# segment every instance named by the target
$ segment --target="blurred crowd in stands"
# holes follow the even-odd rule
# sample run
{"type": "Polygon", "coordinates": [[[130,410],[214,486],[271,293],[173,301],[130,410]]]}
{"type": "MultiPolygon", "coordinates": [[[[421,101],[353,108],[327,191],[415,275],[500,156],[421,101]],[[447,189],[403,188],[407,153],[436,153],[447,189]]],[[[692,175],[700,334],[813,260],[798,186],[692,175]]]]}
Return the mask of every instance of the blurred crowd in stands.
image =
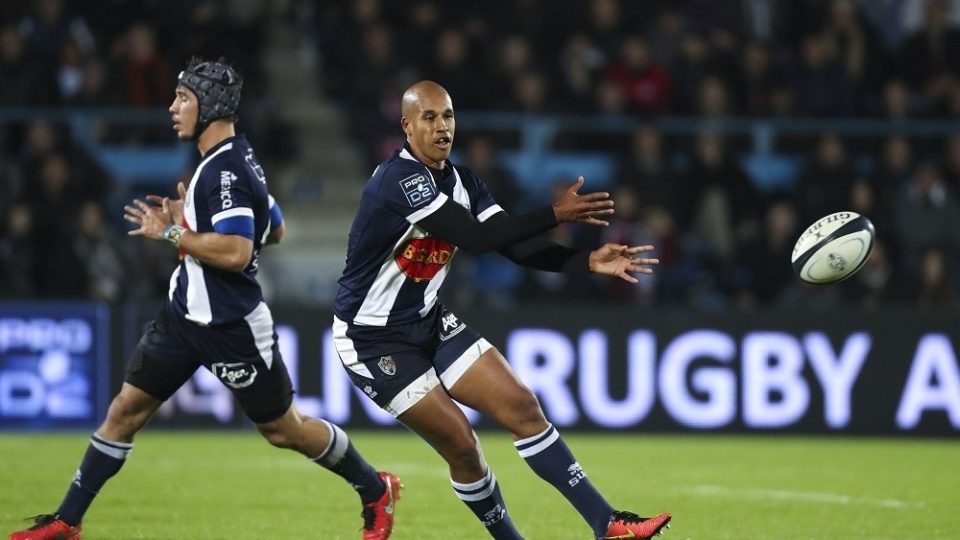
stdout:
{"type": "MultiPolygon", "coordinates": [[[[656,244],[662,265],[655,275],[632,287],[616,281],[525,271],[493,255],[457,260],[453,301],[507,308],[518,300],[602,299],[633,304],[728,309],[805,304],[873,307],[894,304],[944,309],[958,308],[960,226],[960,133],[916,136],[887,127],[914,122],[960,119],[960,0],[409,0],[290,0],[291,26],[318,48],[318,75],[326,95],[344,111],[345,126],[372,166],[401,144],[399,97],[405,87],[423,77],[438,81],[450,91],[457,111],[507,111],[532,115],[579,115],[583,122],[601,124],[611,118],[636,120],[633,134],[598,136],[595,129],[558,138],[556,150],[604,152],[614,157],[617,216],[608,229],[564,225],[551,232],[559,242],[586,248],[603,241],[656,244]],[[808,223],[829,212],[846,209],[864,213],[877,225],[879,242],[866,268],[838,287],[803,287],[788,265],[794,240],[808,223]],[[830,132],[777,139],[771,153],[790,157],[794,165],[788,181],[765,185],[744,165],[755,149],[750,138],[711,128],[681,135],[660,122],[673,117],[712,119],[738,118],[883,120],[887,128],[854,136],[830,132]]],[[[265,91],[263,2],[256,0],[105,0],[91,3],[59,0],[10,0],[0,3],[0,107],[168,107],[176,74],[191,53],[230,59],[246,77],[241,121],[263,161],[288,156],[295,143],[277,124],[276,105],[265,91]]],[[[40,120],[0,123],[0,298],[91,298],[111,301],[154,298],[164,293],[171,262],[162,245],[126,241],[117,208],[106,207],[116,184],[63,125],[40,120]]],[[[516,212],[546,202],[547,190],[531,193],[502,162],[503,152],[520,149],[518,138],[459,125],[456,162],[473,168],[489,184],[502,205],[516,212]]],[[[134,144],[171,141],[172,132],[111,131],[102,136],[134,144]]],[[[544,178],[542,186],[559,187],[572,178],[544,178]]]]}
{"type": "MultiPolygon", "coordinates": [[[[321,75],[325,91],[346,109],[355,138],[375,164],[402,142],[397,124],[400,92],[419,78],[435,79],[450,91],[457,111],[508,111],[533,115],[580,114],[583,122],[601,124],[608,118],[634,118],[637,126],[632,136],[599,136],[594,126],[556,141],[560,149],[602,151],[618,156],[615,189],[618,213],[609,230],[563,225],[551,233],[562,243],[589,248],[601,241],[656,244],[662,264],[655,276],[634,287],[618,282],[519,270],[493,256],[476,258],[457,289],[464,301],[506,306],[525,298],[559,301],[603,297],[623,302],[719,309],[798,304],[876,306],[889,303],[955,309],[960,228],[960,133],[913,138],[891,130],[852,138],[829,132],[777,140],[772,152],[793,157],[793,172],[786,182],[766,186],[743,165],[754,147],[718,128],[680,136],[660,130],[660,119],[674,117],[714,119],[721,128],[723,118],[826,119],[876,119],[892,121],[960,119],[960,0],[621,0],[413,1],[355,0],[315,3],[316,28],[322,60],[321,75]],[[838,210],[857,210],[873,219],[880,240],[866,268],[839,287],[806,287],[793,276],[789,263],[794,240],[814,219],[838,210]]],[[[459,163],[477,169],[501,202],[520,206],[545,200],[544,193],[527,193],[497,155],[518,149],[518,138],[475,130],[465,121],[458,124],[459,163]]],[[[542,178],[547,185],[573,180],[542,178]]]]}
{"type": "MultiPolygon", "coordinates": [[[[0,121],[0,298],[98,299],[108,301],[157,298],[164,293],[174,261],[162,247],[126,238],[119,216],[124,201],[116,200],[118,185],[71,131],[68,121],[49,121],[44,114],[74,108],[125,107],[166,109],[173,100],[176,75],[194,53],[212,58],[225,56],[245,75],[244,98],[240,114],[245,120],[244,130],[268,158],[271,151],[282,152],[287,140],[270,137],[277,131],[273,105],[266,95],[261,54],[265,30],[259,19],[265,5],[258,0],[204,1],[181,0],[69,2],[65,0],[4,0],[0,5],[0,108],[10,111],[36,110],[36,118],[0,121]]],[[[142,145],[154,143],[175,144],[175,136],[167,124],[151,128],[104,126],[96,136],[116,144],[142,145]]],[[[170,178],[171,191],[177,179],[170,178]]]]}

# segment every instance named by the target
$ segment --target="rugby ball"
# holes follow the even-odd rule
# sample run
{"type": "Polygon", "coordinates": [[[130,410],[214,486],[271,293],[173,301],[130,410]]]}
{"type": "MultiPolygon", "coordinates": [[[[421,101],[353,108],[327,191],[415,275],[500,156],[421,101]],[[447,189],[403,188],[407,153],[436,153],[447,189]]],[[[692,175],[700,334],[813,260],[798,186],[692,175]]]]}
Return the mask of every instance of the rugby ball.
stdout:
{"type": "Polygon", "coordinates": [[[852,211],[844,211],[828,215],[816,221],[805,230],[795,244],[791,260],[793,268],[802,281],[814,284],[826,284],[841,281],[856,273],[867,261],[874,246],[875,230],[871,220],[852,211]]]}

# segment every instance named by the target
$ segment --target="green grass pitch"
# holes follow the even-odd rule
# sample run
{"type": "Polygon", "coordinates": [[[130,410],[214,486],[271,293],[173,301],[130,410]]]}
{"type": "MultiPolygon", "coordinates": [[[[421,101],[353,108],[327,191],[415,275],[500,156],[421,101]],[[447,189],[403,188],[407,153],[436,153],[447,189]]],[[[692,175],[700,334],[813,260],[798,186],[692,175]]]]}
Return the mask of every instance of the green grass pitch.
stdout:
{"type": "MultiPolygon", "coordinates": [[[[607,435],[566,434],[566,438],[588,475],[614,506],[644,514],[670,510],[675,520],[663,539],[960,539],[960,444],[952,440],[865,439],[826,437],[607,435]]],[[[358,498],[342,480],[292,452],[272,449],[256,433],[164,432],[147,430],[138,437],[133,454],[121,473],[107,484],[85,519],[85,539],[358,539],[360,523],[358,498]]],[[[356,446],[377,466],[397,472],[405,483],[392,539],[485,539],[483,527],[453,494],[443,462],[425,443],[405,431],[351,433],[356,446]]],[[[86,433],[44,434],[1,433],[0,444],[0,534],[23,527],[26,516],[54,510],[87,445],[86,433]]],[[[590,539],[590,532],[566,501],[527,468],[503,433],[481,432],[480,437],[518,528],[530,539],[590,539]]]]}

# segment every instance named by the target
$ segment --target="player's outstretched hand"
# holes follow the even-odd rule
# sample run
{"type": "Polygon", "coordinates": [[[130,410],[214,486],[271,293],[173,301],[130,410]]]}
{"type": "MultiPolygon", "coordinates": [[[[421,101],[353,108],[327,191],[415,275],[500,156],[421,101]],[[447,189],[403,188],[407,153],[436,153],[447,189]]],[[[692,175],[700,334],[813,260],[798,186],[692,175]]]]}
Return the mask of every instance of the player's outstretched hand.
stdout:
{"type": "Polygon", "coordinates": [[[168,197],[163,197],[156,195],[147,195],[146,198],[149,202],[162,207],[164,199],[168,202],[169,207],[174,224],[183,224],[183,208],[186,197],[186,188],[183,182],[181,181],[177,183],[177,190],[179,195],[179,199],[172,199],[168,197]]]}
{"type": "Polygon", "coordinates": [[[584,179],[581,175],[575,183],[565,190],[563,194],[553,205],[554,212],[559,223],[570,222],[578,222],[598,226],[606,226],[610,224],[602,218],[610,216],[614,213],[614,202],[609,197],[609,193],[605,192],[592,193],[581,195],[577,193],[584,184],[584,179]]]}
{"type": "Polygon", "coordinates": [[[172,217],[169,198],[162,198],[160,206],[152,206],[138,199],[133,199],[133,205],[124,205],[124,219],[138,226],[138,228],[127,233],[131,236],[143,236],[156,240],[160,240],[166,227],[174,223],[172,217]]]}
{"type": "Polygon", "coordinates": [[[589,256],[589,266],[591,272],[618,277],[631,283],[638,283],[637,279],[631,274],[635,273],[644,274],[652,274],[653,270],[650,266],[659,264],[659,260],[655,258],[645,258],[636,256],[646,252],[653,251],[654,245],[630,246],[608,243],[591,252],[589,256]]]}

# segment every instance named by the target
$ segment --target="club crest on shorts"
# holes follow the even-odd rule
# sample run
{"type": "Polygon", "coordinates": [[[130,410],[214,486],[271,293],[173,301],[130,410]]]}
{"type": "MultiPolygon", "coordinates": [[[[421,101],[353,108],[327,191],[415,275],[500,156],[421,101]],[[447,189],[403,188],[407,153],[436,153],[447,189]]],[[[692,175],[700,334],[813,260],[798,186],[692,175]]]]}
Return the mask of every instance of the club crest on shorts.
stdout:
{"type": "Polygon", "coordinates": [[[250,363],[241,362],[237,363],[213,363],[210,370],[227,386],[238,389],[248,387],[254,382],[258,372],[255,366],[250,363]]]}
{"type": "Polygon", "coordinates": [[[391,356],[382,356],[378,362],[378,366],[385,375],[391,376],[396,373],[396,366],[395,362],[391,356]]]}

